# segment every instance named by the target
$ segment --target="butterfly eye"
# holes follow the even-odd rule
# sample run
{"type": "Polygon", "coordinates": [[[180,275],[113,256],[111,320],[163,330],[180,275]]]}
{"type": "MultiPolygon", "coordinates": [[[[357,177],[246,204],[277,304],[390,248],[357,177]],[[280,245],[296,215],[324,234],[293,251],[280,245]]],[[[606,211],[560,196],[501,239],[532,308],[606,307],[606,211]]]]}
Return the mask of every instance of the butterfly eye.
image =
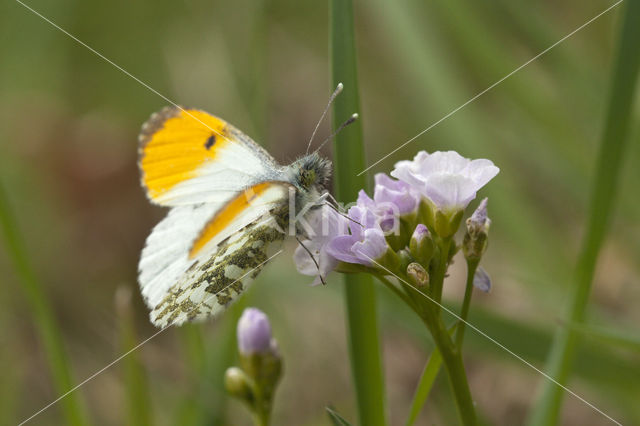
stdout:
{"type": "Polygon", "coordinates": [[[302,169],[300,175],[300,182],[303,187],[308,188],[315,182],[316,176],[315,171],[313,170],[306,169],[302,169]]]}

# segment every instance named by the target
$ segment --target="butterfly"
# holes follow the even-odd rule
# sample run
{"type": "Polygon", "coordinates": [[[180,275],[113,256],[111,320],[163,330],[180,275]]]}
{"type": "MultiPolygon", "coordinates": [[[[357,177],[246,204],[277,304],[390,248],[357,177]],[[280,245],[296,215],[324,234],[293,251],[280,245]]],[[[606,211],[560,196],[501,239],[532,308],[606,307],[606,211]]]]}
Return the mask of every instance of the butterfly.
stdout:
{"type": "Polygon", "coordinates": [[[325,199],[331,172],[331,162],[319,155],[317,151],[299,158],[289,165],[283,167],[263,148],[232,125],[204,111],[173,106],[154,114],[143,126],[139,138],[139,164],[142,185],[151,203],[171,208],[166,216],[154,227],[143,248],[138,268],[141,293],[149,309],[151,322],[161,328],[205,319],[221,312],[240,295],[275,253],[288,235],[304,233],[296,218],[305,216],[325,199]]]}

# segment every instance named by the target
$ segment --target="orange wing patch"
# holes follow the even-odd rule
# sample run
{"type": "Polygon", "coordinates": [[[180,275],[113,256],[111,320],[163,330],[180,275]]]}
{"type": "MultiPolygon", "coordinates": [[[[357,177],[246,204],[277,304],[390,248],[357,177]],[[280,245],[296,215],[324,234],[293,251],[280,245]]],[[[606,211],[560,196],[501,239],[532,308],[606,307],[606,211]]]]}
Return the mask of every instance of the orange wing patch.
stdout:
{"type": "Polygon", "coordinates": [[[169,190],[177,184],[195,176],[198,169],[205,163],[214,159],[218,151],[231,142],[227,132],[227,123],[203,111],[191,109],[185,111],[175,107],[168,107],[156,114],[143,126],[140,136],[140,166],[142,173],[142,180],[151,199],[155,199],[169,190]]]}
{"type": "Polygon", "coordinates": [[[191,247],[189,254],[189,258],[194,258],[200,250],[234,220],[240,214],[250,205],[253,200],[275,184],[271,182],[264,182],[246,189],[230,201],[209,221],[191,247]]]}

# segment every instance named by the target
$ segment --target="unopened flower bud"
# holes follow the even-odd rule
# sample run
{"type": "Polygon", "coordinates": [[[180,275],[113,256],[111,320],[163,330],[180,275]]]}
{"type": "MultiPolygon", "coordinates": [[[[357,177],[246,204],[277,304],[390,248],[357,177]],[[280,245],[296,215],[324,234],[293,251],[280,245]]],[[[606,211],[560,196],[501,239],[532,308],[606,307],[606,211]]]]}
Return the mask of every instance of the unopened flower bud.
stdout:
{"type": "Polygon", "coordinates": [[[428,286],[429,282],[429,275],[422,265],[418,263],[414,262],[408,265],[406,273],[413,285],[414,285],[418,288],[424,288],[428,286]]]}
{"type": "Polygon", "coordinates": [[[491,222],[487,215],[487,205],[488,199],[485,198],[467,221],[467,231],[464,237],[463,244],[463,250],[465,257],[469,260],[479,260],[485,252],[488,241],[488,233],[491,222]]]}
{"type": "Polygon", "coordinates": [[[486,293],[487,293],[491,290],[491,280],[488,274],[482,267],[478,267],[474,274],[473,282],[473,286],[486,293]]]}
{"type": "Polygon", "coordinates": [[[434,228],[436,233],[442,238],[447,238],[453,236],[459,228],[464,212],[461,208],[460,210],[445,211],[441,210],[436,210],[435,215],[434,228]]]}
{"type": "Polygon", "coordinates": [[[237,331],[237,336],[239,352],[243,355],[262,354],[270,352],[272,346],[271,327],[267,316],[261,310],[254,308],[246,308],[238,322],[237,331]]]}
{"type": "Polygon", "coordinates": [[[238,347],[240,354],[239,360],[241,368],[229,368],[225,375],[225,384],[229,393],[247,402],[252,412],[260,418],[268,417],[271,410],[274,394],[282,372],[282,359],[279,353],[276,340],[272,338],[269,320],[263,312],[255,308],[246,308],[239,320],[237,328],[238,347]]]}
{"type": "Polygon", "coordinates": [[[397,252],[397,254],[399,261],[399,270],[406,270],[406,269],[410,263],[414,260],[412,256],[408,250],[406,249],[402,249],[397,252]]]}
{"type": "Polygon", "coordinates": [[[435,245],[430,233],[426,226],[422,224],[418,224],[414,231],[410,241],[409,247],[411,255],[420,263],[427,266],[434,253],[435,245]]]}
{"type": "Polygon", "coordinates": [[[246,402],[251,405],[254,399],[254,396],[251,384],[251,380],[244,372],[244,371],[237,367],[231,367],[226,370],[224,380],[226,389],[229,394],[246,402]]]}

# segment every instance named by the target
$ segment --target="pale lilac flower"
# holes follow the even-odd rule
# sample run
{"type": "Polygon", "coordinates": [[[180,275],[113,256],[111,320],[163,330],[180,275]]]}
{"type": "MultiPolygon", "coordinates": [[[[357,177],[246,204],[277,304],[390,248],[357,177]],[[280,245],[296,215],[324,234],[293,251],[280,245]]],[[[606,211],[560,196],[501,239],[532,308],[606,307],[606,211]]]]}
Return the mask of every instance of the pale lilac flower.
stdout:
{"type": "Polygon", "coordinates": [[[358,196],[357,205],[365,209],[373,215],[367,215],[367,218],[374,221],[366,227],[370,227],[377,224],[384,233],[390,234],[399,231],[399,212],[397,206],[390,202],[384,202],[378,203],[369,197],[364,190],[360,190],[358,196]]]}
{"type": "Polygon", "coordinates": [[[349,226],[351,233],[347,235],[338,236],[332,239],[327,246],[327,250],[330,255],[339,260],[344,262],[372,266],[375,264],[372,260],[376,260],[382,257],[388,251],[388,246],[383,232],[374,213],[363,205],[357,205],[349,208],[348,215],[351,219],[349,226]]]}
{"type": "Polygon", "coordinates": [[[383,173],[380,173],[375,176],[375,186],[373,199],[362,190],[358,194],[357,205],[364,207],[373,213],[380,228],[386,235],[393,234],[398,234],[400,231],[400,216],[408,214],[416,210],[419,200],[419,194],[414,190],[405,182],[395,180],[383,173]]]}
{"type": "Polygon", "coordinates": [[[444,211],[452,211],[463,210],[476,196],[477,191],[498,174],[499,170],[490,160],[484,159],[469,160],[454,151],[428,153],[422,150],[414,157],[413,161],[399,161],[390,175],[407,183],[413,188],[429,199],[436,207],[444,211]]]}
{"type": "Polygon", "coordinates": [[[337,266],[338,260],[332,256],[327,251],[327,243],[336,236],[348,234],[348,219],[339,214],[329,206],[325,205],[315,211],[308,221],[313,233],[310,239],[303,240],[304,247],[300,245],[296,248],[294,255],[294,260],[297,270],[302,274],[316,277],[312,285],[320,284],[325,277],[337,266]],[[313,259],[309,253],[313,254],[313,259]]]}
{"type": "Polygon", "coordinates": [[[263,312],[256,308],[246,308],[238,321],[237,330],[237,336],[239,352],[244,355],[251,355],[257,353],[268,353],[276,342],[272,342],[271,327],[267,316],[263,312]]]}
{"type": "Polygon", "coordinates": [[[419,195],[416,191],[412,189],[410,185],[402,181],[393,179],[383,173],[379,173],[375,175],[374,200],[376,204],[382,204],[387,203],[395,205],[400,215],[404,215],[410,213],[416,209],[419,201],[419,195]]]}

